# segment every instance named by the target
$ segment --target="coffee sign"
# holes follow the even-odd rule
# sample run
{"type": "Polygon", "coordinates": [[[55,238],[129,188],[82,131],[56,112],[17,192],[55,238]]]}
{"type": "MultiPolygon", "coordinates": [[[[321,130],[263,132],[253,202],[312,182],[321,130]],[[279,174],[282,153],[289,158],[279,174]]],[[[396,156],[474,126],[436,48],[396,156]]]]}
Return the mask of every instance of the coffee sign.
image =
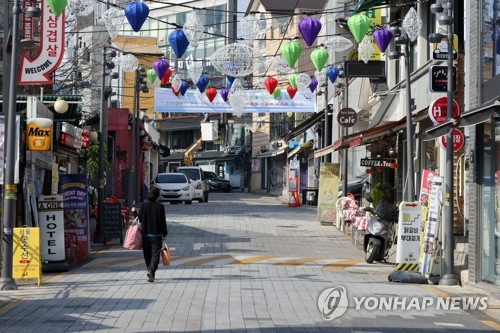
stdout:
{"type": "Polygon", "coordinates": [[[351,108],[344,108],[340,110],[338,114],[337,119],[340,125],[344,127],[351,127],[355,125],[357,121],[357,115],[356,111],[351,108]]]}
{"type": "Polygon", "coordinates": [[[360,166],[363,167],[385,167],[389,168],[392,162],[394,161],[387,159],[369,159],[365,158],[360,160],[360,166]]]}
{"type": "Polygon", "coordinates": [[[52,126],[53,122],[51,119],[43,118],[32,118],[27,120],[27,145],[29,151],[51,151],[52,131],[52,126]]]}

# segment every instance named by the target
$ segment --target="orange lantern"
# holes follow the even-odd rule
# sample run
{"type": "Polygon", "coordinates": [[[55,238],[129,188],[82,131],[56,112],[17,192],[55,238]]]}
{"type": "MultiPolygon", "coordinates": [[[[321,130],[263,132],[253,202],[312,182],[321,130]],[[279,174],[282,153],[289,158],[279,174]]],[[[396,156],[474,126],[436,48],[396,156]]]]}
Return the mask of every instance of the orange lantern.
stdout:
{"type": "Polygon", "coordinates": [[[376,170],[377,172],[382,173],[384,169],[382,168],[384,167],[377,167],[376,170]]]}
{"type": "Polygon", "coordinates": [[[372,172],[372,170],[370,169],[366,169],[366,174],[371,174],[372,172]]]}
{"type": "Polygon", "coordinates": [[[397,168],[397,164],[395,163],[391,163],[390,166],[391,169],[396,169],[397,168]]]}

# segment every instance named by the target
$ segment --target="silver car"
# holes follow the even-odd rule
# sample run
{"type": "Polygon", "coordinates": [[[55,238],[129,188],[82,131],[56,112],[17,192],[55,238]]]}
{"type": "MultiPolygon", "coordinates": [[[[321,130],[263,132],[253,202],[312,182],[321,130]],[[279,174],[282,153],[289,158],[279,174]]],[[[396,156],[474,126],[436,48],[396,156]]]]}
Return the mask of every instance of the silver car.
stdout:
{"type": "Polygon", "coordinates": [[[180,173],[159,173],[155,179],[153,186],[154,186],[160,189],[159,201],[168,201],[172,203],[184,202],[186,204],[191,204],[193,199],[194,193],[194,187],[192,181],[185,176],[184,174],[180,173]]]}

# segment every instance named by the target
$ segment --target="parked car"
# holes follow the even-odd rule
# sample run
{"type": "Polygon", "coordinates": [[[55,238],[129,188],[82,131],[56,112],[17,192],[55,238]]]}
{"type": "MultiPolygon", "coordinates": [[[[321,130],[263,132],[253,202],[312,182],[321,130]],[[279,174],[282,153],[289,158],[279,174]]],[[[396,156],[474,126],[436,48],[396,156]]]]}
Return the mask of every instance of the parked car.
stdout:
{"type": "MultiPolygon", "coordinates": [[[[364,177],[348,182],[347,191],[348,195],[350,193],[354,195],[355,200],[356,200],[360,201],[362,197],[364,187],[368,185],[369,184],[369,180],[368,175],[364,176],[364,177]]],[[[338,197],[342,197],[342,191],[343,189],[342,182],[340,182],[338,190],[338,197]]]]}
{"type": "Polygon", "coordinates": [[[172,203],[184,202],[186,204],[191,204],[193,199],[194,193],[194,188],[193,183],[187,176],[182,173],[159,173],[155,179],[152,185],[160,189],[159,201],[168,201],[172,203]]]}
{"type": "Polygon", "coordinates": [[[230,192],[232,188],[229,180],[227,180],[219,176],[214,172],[210,171],[204,171],[205,178],[207,179],[207,182],[209,186],[210,191],[215,191],[220,190],[226,192],[230,192]]]}
{"type": "Polygon", "coordinates": [[[193,200],[197,200],[200,202],[208,202],[209,187],[202,169],[196,166],[181,166],[177,168],[177,172],[185,174],[188,178],[192,180],[194,187],[194,193],[193,200]]]}

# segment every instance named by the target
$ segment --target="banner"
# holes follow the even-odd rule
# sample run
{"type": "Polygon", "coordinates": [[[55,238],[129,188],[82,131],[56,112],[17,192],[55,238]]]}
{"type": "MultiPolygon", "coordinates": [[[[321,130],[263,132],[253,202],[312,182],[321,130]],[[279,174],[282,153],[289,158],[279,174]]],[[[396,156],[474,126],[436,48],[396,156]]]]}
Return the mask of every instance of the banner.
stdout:
{"type": "Polygon", "coordinates": [[[431,193],[433,179],[438,175],[437,173],[429,170],[423,170],[421,184],[421,190],[419,200],[420,198],[421,210],[421,215],[420,236],[420,240],[423,241],[423,234],[425,225],[427,222],[427,215],[429,204],[429,197],[431,193]]]}
{"type": "Polygon", "coordinates": [[[41,267],[40,248],[40,235],[39,228],[14,228],[13,237],[13,259],[12,276],[17,279],[24,278],[22,279],[36,278],[38,281],[38,286],[40,286],[42,273],[41,267]]]}
{"type": "Polygon", "coordinates": [[[418,271],[418,265],[420,246],[420,235],[421,213],[422,210],[418,202],[402,202],[399,206],[398,228],[396,260],[396,270],[413,271],[418,271]]]}
{"type": "MultiPolygon", "coordinates": [[[[213,102],[209,102],[206,96],[193,89],[187,91],[184,96],[176,96],[171,89],[163,88],[156,88],[154,91],[154,112],[161,112],[184,113],[233,113],[233,109],[229,103],[225,102],[219,94],[215,98],[213,102]]],[[[268,113],[299,112],[315,112],[315,95],[307,91],[297,94],[292,100],[286,92],[281,92],[281,98],[275,99],[265,90],[261,89],[259,90],[245,90],[244,93],[248,95],[250,101],[246,105],[243,113],[268,113]]]]}
{"type": "Polygon", "coordinates": [[[318,194],[318,213],[317,217],[320,222],[329,223],[333,224],[336,220],[336,204],[338,193],[340,164],[336,163],[321,163],[320,166],[319,189],[318,194]]]}

